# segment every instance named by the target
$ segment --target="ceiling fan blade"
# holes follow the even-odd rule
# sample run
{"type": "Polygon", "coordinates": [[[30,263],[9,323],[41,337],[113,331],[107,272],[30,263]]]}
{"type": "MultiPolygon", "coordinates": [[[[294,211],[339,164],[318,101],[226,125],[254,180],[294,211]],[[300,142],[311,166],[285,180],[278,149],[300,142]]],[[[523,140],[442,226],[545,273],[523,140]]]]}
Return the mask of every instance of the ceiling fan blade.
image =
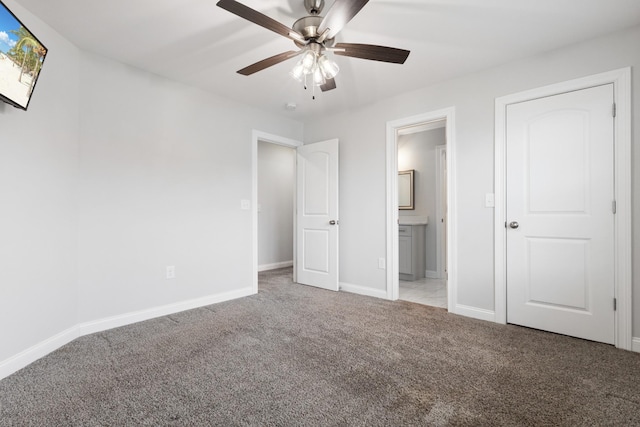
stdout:
{"type": "Polygon", "coordinates": [[[352,57],[370,60],[393,63],[403,64],[406,60],[410,53],[410,51],[402,49],[374,45],[364,44],[337,43],[332,50],[334,54],[342,56],[352,57]]]}
{"type": "Polygon", "coordinates": [[[263,27],[292,40],[304,43],[305,41],[303,36],[297,32],[281,23],[257,11],[234,0],[220,0],[216,5],[238,16],[263,27]]]}
{"type": "Polygon", "coordinates": [[[334,38],[351,19],[367,4],[369,0],[336,0],[335,2],[327,12],[323,20],[318,28],[318,33],[321,34],[327,29],[329,29],[329,34],[325,37],[328,39],[334,38]]]}
{"type": "Polygon", "coordinates": [[[320,87],[323,93],[324,92],[331,90],[336,89],[336,86],[335,79],[331,78],[333,79],[327,79],[324,84],[320,86],[320,87]]]}
{"type": "Polygon", "coordinates": [[[288,51],[283,53],[270,57],[255,63],[237,71],[237,73],[248,76],[284,61],[300,54],[300,51],[288,51]]]}

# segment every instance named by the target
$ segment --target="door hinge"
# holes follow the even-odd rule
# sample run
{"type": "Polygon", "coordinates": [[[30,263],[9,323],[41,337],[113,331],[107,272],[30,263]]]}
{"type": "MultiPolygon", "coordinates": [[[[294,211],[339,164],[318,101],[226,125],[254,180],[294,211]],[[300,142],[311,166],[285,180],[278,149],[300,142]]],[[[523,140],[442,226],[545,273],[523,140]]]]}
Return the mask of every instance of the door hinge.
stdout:
{"type": "Polygon", "coordinates": [[[615,312],[617,309],[617,300],[615,297],[613,300],[613,308],[615,312]]]}
{"type": "Polygon", "coordinates": [[[612,116],[615,118],[617,114],[617,107],[615,103],[614,103],[612,107],[612,116]]]}
{"type": "Polygon", "coordinates": [[[614,199],[614,201],[612,201],[612,210],[613,214],[616,214],[617,212],[617,203],[614,199]]]}

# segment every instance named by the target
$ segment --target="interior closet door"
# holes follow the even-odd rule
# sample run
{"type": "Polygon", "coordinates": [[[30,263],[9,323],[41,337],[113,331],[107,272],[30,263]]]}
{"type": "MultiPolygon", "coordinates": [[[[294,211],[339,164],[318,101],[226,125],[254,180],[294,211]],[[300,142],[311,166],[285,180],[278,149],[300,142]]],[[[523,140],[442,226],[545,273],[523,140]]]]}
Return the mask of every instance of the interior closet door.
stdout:
{"type": "Polygon", "coordinates": [[[614,167],[613,85],[605,85],[510,105],[507,109],[507,206],[507,322],[606,343],[614,343],[614,167]]]}

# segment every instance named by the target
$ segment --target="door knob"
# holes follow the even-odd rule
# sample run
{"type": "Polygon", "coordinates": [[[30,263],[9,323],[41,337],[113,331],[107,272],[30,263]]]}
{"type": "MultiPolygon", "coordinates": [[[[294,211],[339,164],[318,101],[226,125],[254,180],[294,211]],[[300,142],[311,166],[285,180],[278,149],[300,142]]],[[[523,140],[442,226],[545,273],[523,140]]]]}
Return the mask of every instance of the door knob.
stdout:
{"type": "Polygon", "coordinates": [[[510,228],[515,229],[517,229],[519,227],[519,223],[515,221],[513,221],[509,223],[510,228]]]}
{"type": "Polygon", "coordinates": [[[335,225],[339,223],[338,222],[334,220],[330,220],[329,224],[331,225],[335,225]]]}

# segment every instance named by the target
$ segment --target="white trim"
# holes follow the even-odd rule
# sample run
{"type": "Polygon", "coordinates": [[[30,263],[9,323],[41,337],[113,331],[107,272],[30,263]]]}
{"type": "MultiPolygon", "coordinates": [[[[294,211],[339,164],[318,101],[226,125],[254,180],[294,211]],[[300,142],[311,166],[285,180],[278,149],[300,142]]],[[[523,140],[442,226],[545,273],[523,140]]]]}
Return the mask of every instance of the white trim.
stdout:
{"type": "Polygon", "coordinates": [[[278,269],[280,268],[291,267],[293,266],[293,260],[289,260],[291,261],[277,262],[278,263],[263,264],[258,266],[258,271],[260,272],[278,269]]]}
{"type": "Polygon", "coordinates": [[[241,289],[180,302],[151,308],[118,315],[83,323],[78,326],[81,336],[90,334],[147,320],[214,304],[244,297],[255,294],[251,286],[241,289]]]}
{"type": "Polygon", "coordinates": [[[482,320],[493,322],[495,317],[495,312],[493,311],[459,304],[455,305],[454,309],[449,311],[459,315],[477,319],[482,320]]]}
{"type": "Polygon", "coordinates": [[[640,337],[634,337],[632,340],[632,351],[636,352],[640,352],[640,337]]]}
{"type": "Polygon", "coordinates": [[[457,307],[455,303],[457,296],[456,253],[456,230],[457,222],[455,198],[456,191],[455,172],[455,154],[456,148],[455,131],[455,107],[451,107],[402,119],[386,122],[386,145],[387,171],[386,190],[387,194],[386,207],[387,212],[386,219],[386,235],[387,289],[386,298],[390,300],[397,300],[399,296],[399,278],[398,241],[397,176],[398,169],[397,150],[397,134],[400,129],[438,120],[446,120],[445,132],[447,145],[447,177],[448,185],[447,189],[448,211],[447,232],[449,244],[447,248],[448,272],[448,307],[457,307]]]}
{"type": "Polygon", "coordinates": [[[358,285],[351,284],[343,282],[340,282],[340,291],[348,292],[361,295],[379,298],[386,299],[387,297],[387,290],[375,289],[358,285]]]}
{"type": "Polygon", "coordinates": [[[430,270],[425,270],[425,278],[434,279],[440,279],[440,275],[438,271],[430,270]]]}
{"type": "Polygon", "coordinates": [[[506,324],[506,232],[504,226],[506,219],[506,182],[505,178],[506,164],[506,108],[510,104],[611,83],[614,85],[614,98],[617,105],[617,116],[615,122],[615,195],[617,203],[617,213],[615,217],[615,295],[617,299],[617,310],[615,314],[615,346],[629,351],[632,346],[632,276],[631,175],[631,67],[616,70],[497,98],[495,104],[495,219],[494,223],[495,237],[494,252],[495,272],[495,322],[506,324]]]}
{"type": "Polygon", "coordinates": [[[443,121],[430,121],[432,122],[418,124],[418,125],[403,128],[398,131],[398,135],[409,135],[445,127],[446,123],[443,121]]]}
{"type": "Polygon", "coordinates": [[[444,162],[446,162],[447,156],[447,146],[446,145],[439,145],[435,147],[436,157],[436,215],[435,219],[436,235],[436,276],[433,278],[446,278],[446,257],[444,255],[443,243],[445,232],[441,219],[445,218],[446,213],[444,211],[442,201],[442,194],[446,187],[446,175],[443,180],[443,154],[444,156],[444,162]]]}
{"type": "Polygon", "coordinates": [[[192,309],[248,296],[254,294],[252,287],[247,287],[242,289],[180,302],[105,318],[78,324],[43,341],[5,360],[0,362],[0,379],[4,378],[76,339],[82,336],[151,319],[192,309]]]}
{"type": "Polygon", "coordinates": [[[7,377],[59,348],[67,344],[80,336],[78,326],[76,325],[45,340],[23,351],[0,362],[0,380],[7,377]]]}
{"type": "MultiPolygon", "coordinates": [[[[258,213],[257,209],[258,201],[258,142],[261,141],[294,148],[304,145],[302,142],[284,137],[263,132],[254,129],[252,132],[251,152],[252,158],[252,194],[251,198],[252,202],[251,214],[252,220],[252,286],[255,294],[258,292],[258,213]]],[[[293,254],[293,266],[296,262],[296,217],[294,212],[294,228],[293,237],[294,241],[293,254]]],[[[295,200],[295,189],[294,192],[294,206],[291,208],[295,210],[296,201],[295,200]]],[[[296,281],[295,267],[293,280],[296,281]]]]}

